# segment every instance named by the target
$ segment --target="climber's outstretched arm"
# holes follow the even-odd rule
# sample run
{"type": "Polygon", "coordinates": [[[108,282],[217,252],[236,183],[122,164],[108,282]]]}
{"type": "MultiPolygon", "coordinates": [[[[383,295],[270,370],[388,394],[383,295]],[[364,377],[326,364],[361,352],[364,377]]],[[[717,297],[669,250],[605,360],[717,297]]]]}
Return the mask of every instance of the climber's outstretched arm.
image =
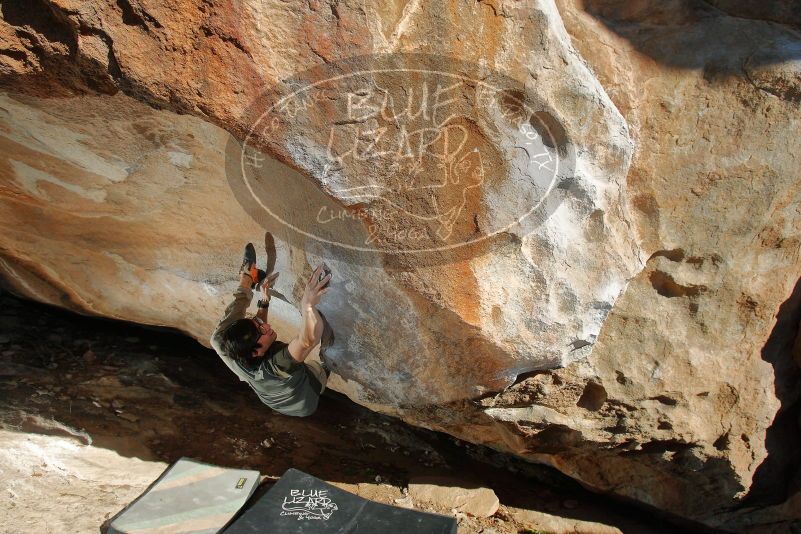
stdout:
{"type": "Polygon", "coordinates": [[[320,276],[324,268],[324,264],[320,264],[312,274],[308,282],[301,302],[300,309],[303,318],[303,322],[300,332],[289,343],[288,350],[293,359],[302,363],[315,346],[320,343],[324,326],[323,320],[316,308],[322,297],[328,290],[327,285],[331,278],[330,272],[320,280],[320,276]]]}

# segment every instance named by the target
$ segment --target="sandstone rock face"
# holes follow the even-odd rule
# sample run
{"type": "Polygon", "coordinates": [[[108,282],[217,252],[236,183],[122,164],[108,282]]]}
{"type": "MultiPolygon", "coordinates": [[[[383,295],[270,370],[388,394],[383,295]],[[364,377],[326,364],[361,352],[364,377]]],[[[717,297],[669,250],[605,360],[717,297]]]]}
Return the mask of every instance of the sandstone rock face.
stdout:
{"type": "Polygon", "coordinates": [[[617,528],[595,522],[564,518],[551,515],[546,513],[534,511],[523,511],[512,514],[516,519],[533,530],[538,530],[556,534],[621,534],[621,530],[617,528]]]}
{"type": "Polygon", "coordinates": [[[478,517],[490,517],[499,509],[499,500],[492,488],[461,487],[467,485],[457,479],[430,477],[418,477],[409,481],[409,496],[415,501],[423,501],[435,503],[442,508],[453,509],[478,517]]]}
{"type": "Polygon", "coordinates": [[[139,496],[167,467],[165,463],[124,456],[112,450],[87,444],[80,436],[60,435],[52,436],[31,434],[20,440],[20,433],[0,428],[0,442],[3,446],[0,458],[4,466],[2,477],[6,494],[6,504],[0,514],[9,530],[37,530],[45,532],[93,532],[113,514],[122,509],[139,496]],[[42,499],[42,495],[52,495],[57,504],[48,499],[42,499]],[[37,466],[31,473],[31,465],[37,466]]]}
{"type": "Polygon", "coordinates": [[[787,497],[797,466],[799,371],[793,352],[801,311],[801,190],[797,165],[801,40],[779,8],[760,11],[741,2],[560,2],[346,3],[99,1],[5,1],[0,9],[1,264],[5,285],[26,296],[82,312],[177,328],[205,342],[232,289],[241,246],[271,230],[276,239],[280,293],[270,320],[282,340],[294,334],[303,282],[320,257],[335,270],[333,288],[321,306],[338,336],[329,353],[337,374],[329,384],[362,404],[418,424],[555,466],[594,490],[612,493],[712,527],[753,531],[801,519],[787,497]],[[453,118],[353,116],[353,102],[364,108],[380,86],[395,102],[449,76],[462,80],[447,108],[453,118]],[[413,140],[408,131],[419,132],[418,163],[393,156],[331,158],[354,127],[364,155],[379,139],[413,140]],[[397,253],[398,238],[382,219],[352,216],[378,204],[406,214],[400,225],[442,245],[397,253]],[[271,128],[258,121],[267,105],[298,93],[298,86],[336,75],[336,91],[322,92],[295,113],[284,107],[271,128]],[[321,204],[348,212],[328,238],[267,215],[280,208],[302,220],[318,216],[321,204]],[[395,176],[415,176],[436,184],[440,172],[457,187],[421,190],[392,184],[395,176]],[[233,165],[244,156],[257,171],[244,182],[233,165]],[[396,248],[355,249],[376,234],[396,248]],[[352,191],[379,186],[392,194],[355,197],[352,191]],[[538,154],[562,166],[532,168],[538,154]],[[530,205],[539,206],[529,218],[507,225],[530,205]],[[477,88],[491,86],[490,98],[481,100],[477,88]]]}

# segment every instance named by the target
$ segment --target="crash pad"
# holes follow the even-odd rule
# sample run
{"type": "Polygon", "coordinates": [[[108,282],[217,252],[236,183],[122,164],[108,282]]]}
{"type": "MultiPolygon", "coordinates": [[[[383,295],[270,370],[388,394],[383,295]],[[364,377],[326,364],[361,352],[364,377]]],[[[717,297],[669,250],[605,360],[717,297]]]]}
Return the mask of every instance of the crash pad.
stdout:
{"type": "Polygon", "coordinates": [[[368,500],[334,486],[296,469],[288,469],[272,487],[259,498],[225,530],[225,534],[264,534],[268,533],[319,534],[339,533],[356,534],[412,534],[416,533],[435,534],[457,534],[457,521],[451,517],[392,506],[368,500]]]}
{"type": "Polygon", "coordinates": [[[148,534],[157,532],[207,534],[221,532],[252,495],[259,482],[259,471],[224,468],[199,462],[188,458],[181,458],[169,467],[142,495],[113,518],[107,532],[111,534],[148,534]]]}

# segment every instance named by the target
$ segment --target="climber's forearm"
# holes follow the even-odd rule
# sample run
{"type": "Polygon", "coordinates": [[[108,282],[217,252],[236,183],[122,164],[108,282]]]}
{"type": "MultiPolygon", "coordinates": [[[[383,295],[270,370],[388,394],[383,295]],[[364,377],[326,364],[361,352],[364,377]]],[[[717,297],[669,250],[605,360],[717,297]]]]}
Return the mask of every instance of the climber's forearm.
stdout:
{"type": "Polygon", "coordinates": [[[313,306],[306,305],[301,307],[301,312],[303,319],[303,323],[299,337],[303,346],[308,349],[314,348],[321,340],[323,329],[323,322],[321,317],[317,311],[313,306]]]}

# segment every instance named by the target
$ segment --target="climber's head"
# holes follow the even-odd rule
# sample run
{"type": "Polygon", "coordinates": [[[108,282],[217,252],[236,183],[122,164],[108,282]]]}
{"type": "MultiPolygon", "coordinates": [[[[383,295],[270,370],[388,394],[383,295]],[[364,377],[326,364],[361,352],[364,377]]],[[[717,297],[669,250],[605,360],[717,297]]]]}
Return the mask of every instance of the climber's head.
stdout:
{"type": "Polygon", "coordinates": [[[270,324],[264,322],[257,318],[253,318],[252,322],[259,332],[260,336],[257,341],[257,344],[252,353],[252,357],[257,358],[263,357],[269,347],[277,338],[277,333],[272,328],[270,324]]]}
{"type": "Polygon", "coordinates": [[[277,335],[270,325],[257,319],[240,319],[229,326],[222,334],[221,349],[224,354],[236,361],[243,367],[251,369],[257,365],[260,358],[264,356],[268,348],[277,337],[277,335]]]}

